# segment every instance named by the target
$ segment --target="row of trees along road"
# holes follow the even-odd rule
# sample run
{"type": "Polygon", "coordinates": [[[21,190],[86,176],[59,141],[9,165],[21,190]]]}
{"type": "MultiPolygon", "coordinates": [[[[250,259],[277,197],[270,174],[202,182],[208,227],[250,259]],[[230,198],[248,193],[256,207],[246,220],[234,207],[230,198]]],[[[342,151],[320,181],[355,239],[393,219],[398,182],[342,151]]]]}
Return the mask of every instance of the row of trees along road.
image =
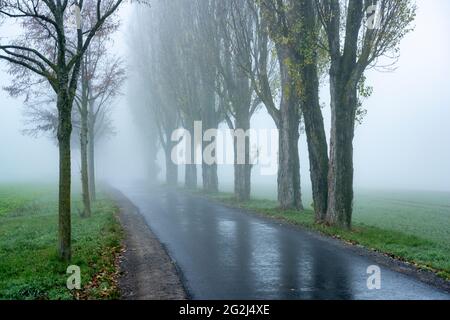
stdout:
{"type": "MultiPolygon", "coordinates": [[[[117,64],[112,72],[109,68],[104,69],[107,75],[103,75],[92,68],[101,54],[91,47],[95,43],[96,49],[105,51],[107,47],[102,47],[104,40],[117,26],[113,16],[124,0],[81,0],[77,1],[59,0],[17,0],[11,1],[5,0],[0,2],[0,22],[20,27],[20,32],[8,43],[0,42],[0,58],[9,64],[9,72],[14,79],[13,83],[8,89],[11,95],[16,96],[24,94],[32,99],[46,95],[41,92],[47,92],[47,88],[51,88],[54,98],[49,99],[56,104],[56,113],[37,112],[36,116],[49,119],[46,125],[55,127],[59,151],[59,225],[58,250],[60,258],[67,261],[71,259],[71,143],[73,127],[73,105],[77,105],[80,127],[80,147],[82,154],[83,180],[87,180],[86,168],[88,160],[86,151],[89,131],[89,126],[93,126],[102,112],[95,112],[93,101],[97,100],[97,110],[101,109],[102,100],[107,102],[109,94],[115,95],[118,87],[110,86],[105,91],[105,81],[100,81],[98,85],[94,84],[94,73],[105,79],[111,79],[112,74],[118,73],[116,80],[120,82],[121,72],[117,64]],[[89,120],[86,111],[91,107],[91,116],[89,120]]],[[[90,215],[90,205],[89,184],[83,183],[83,201],[85,205],[85,215],[90,215]]]]}
{"type": "MultiPolygon", "coordinates": [[[[371,89],[365,86],[365,71],[378,65],[378,60],[397,59],[399,42],[411,30],[416,8],[412,0],[174,0],[170,1],[153,1],[152,7],[135,13],[133,21],[130,44],[137,85],[145,92],[144,102],[135,107],[136,114],[150,118],[157,129],[160,143],[165,151],[167,183],[177,184],[177,168],[171,161],[171,150],[175,143],[171,141],[171,133],[181,125],[192,132],[195,121],[203,121],[203,130],[219,127],[219,123],[226,122],[230,128],[246,130],[250,128],[251,117],[260,106],[264,106],[279,130],[278,200],[281,208],[303,209],[300,182],[300,166],[298,145],[300,125],[303,121],[307,142],[316,222],[347,228],[351,227],[353,195],[353,141],[356,122],[363,112],[361,99],[370,96],[371,89]],[[330,89],[331,128],[330,141],[327,141],[319,96],[321,78],[328,80],[330,89]]],[[[249,199],[251,188],[251,165],[249,159],[249,140],[240,154],[245,156],[245,164],[235,163],[235,199],[244,201],[249,199]]],[[[218,191],[217,164],[202,163],[203,188],[208,191],[218,191]]],[[[196,165],[186,165],[185,185],[191,188],[197,186],[196,165]]],[[[203,149],[211,143],[203,143],[203,149]]]]}

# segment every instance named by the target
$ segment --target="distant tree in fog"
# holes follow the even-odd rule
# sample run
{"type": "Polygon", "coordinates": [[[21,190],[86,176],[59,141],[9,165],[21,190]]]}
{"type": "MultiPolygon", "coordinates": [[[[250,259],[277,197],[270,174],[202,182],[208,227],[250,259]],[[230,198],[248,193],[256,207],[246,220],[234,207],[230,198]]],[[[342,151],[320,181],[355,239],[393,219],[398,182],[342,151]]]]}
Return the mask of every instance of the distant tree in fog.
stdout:
{"type": "Polygon", "coordinates": [[[241,131],[245,133],[245,140],[243,144],[237,136],[233,136],[234,148],[234,191],[237,201],[249,201],[251,192],[251,172],[252,166],[250,156],[250,137],[247,133],[249,132],[251,118],[261,103],[261,99],[256,95],[252,81],[257,75],[255,52],[257,48],[257,42],[255,38],[256,18],[254,13],[255,5],[245,0],[219,1],[219,17],[217,21],[219,25],[219,32],[221,41],[217,59],[216,58],[219,74],[218,91],[223,100],[221,106],[224,110],[226,121],[229,127],[237,132],[241,131]]]}
{"type": "MultiPolygon", "coordinates": [[[[223,109],[219,108],[220,99],[217,93],[218,73],[216,59],[220,44],[220,35],[216,20],[218,16],[218,2],[214,0],[197,0],[193,1],[176,0],[168,2],[155,2],[150,10],[136,15],[134,31],[132,33],[131,53],[135,58],[133,64],[138,66],[136,72],[140,75],[143,89],[147,94],[147,106],[153,111],[149,114],[158,129],[160,143],[165,153],[166,163],[166,179],[169,184],[174,184],[177,168],[171,158],[172,149],[178,142],[171,141],[172,132],[181,124],[192,133],[195,121],[202,121],[203,134],[207,129],[215,129],[224,118],[223,109]]],[[[211,192],[218,191],[217,163],[202,162],[203,188],[211,192]]],[[[186,167],[185,185],[189,187],[197,187],[197,166],[189,163],[186,167]]],[[[211,142],[203,142],[201,148],[205,150],[216,142],[214,137],[211,142]]]]}
{"type": "Polygon", "coordinates": [[[139,116],[145,117],[143,122],[150,122],[155,130],[158,137],[158,141],[164,152],[166,168],[166,184],[175,186],[178,182],[178,166],[172,161],[171,154],[172,150],[176,143],[171,140],[172,132],[177,129],[180,122],[179,113],[176,104],[176,100],[172,87],[170,75],[165,68],[170,63],[169,56],[165,56],[163,49],[167,44],[163,37],[164,27],[170,27],[165,17],[160,14],[163,7],[170,4],[167,3],[157,2],[150,7],[135,13],[135,17],[130,34],[129,46],[133,49],[130,50],[132,71],[134,75],[134,82],[131,84],[136,86],[142,90],[142,101],[134,109],[139,116]]]}

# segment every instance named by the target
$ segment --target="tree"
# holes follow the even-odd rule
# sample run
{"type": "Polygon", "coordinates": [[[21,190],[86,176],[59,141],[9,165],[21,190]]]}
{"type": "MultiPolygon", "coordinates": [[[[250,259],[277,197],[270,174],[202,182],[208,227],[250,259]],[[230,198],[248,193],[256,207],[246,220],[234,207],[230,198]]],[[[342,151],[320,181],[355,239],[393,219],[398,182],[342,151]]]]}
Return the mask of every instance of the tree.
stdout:
{"type": "MultiPolygon", "coordinates": [[[[171,141],[171,133],[181,124],[193,135],[195,121],[202,121],[202,136],[206,133],[208,129],[217,129],[219,123],[223,121],[223,112],[219,107],[219,98],[216,91],[218,74],[216,60],[219,50],[219,29],[216,22],[217,14],[217,0],[198,0],[194,1],[176,0],[169,2],[157,2],[153,5],[151,14],[152,20],[147,20],[150,14],[146,15],[143,24],[148,31],[144,34],[139,30],[134,34],[138,35],[133,45],[133,53],[138,53],[139,71],[142,77],[142,82],[148,92],[148,103],[152,110],[151,114],[152,120],[159,129],[160,142],[165,152],[166,160],[166,167],[173,171],[177,169],[171,158],[172,149],[178,142],[171,141]],[[142,41],[143,37],[148,40],[142,41]]],[[[217,161],[210,164],[203,156],[202,168],[203,188],[211,192],[218,191],[217,161]]],[[[197,187],[197,169],[195,164],[186,164],[185,184],[189,187],[197,187]]],[[[210,151],[215,160],[215,137],[211,137],[211,141],[203,141],[201,147],[205,154],[210,151]]],[[[191,146],[191,155],[195,153],[197,147],[194,142],[191,146]]]]}
{"type": "MultiPolygon", "coordinates": [[[[202,120],[202,112],[200,101],[202,87],[200,81],[200,71],[198,46],[194,40],[195,34],[195,20],[191,18],[195,13],[196,8],[188,1],[172,1],[168,6],[166,13],[167,18],[164,20],[168,21],[171,29],[167,36],[166,41],[172,41],[171,50],[165,51],[165,56],[170,58],[171,64],[167,66],[167,74],[170,75],[173,93],[175,97],[180,116],[180,120],[184,128],[189,132],[191,137],[194,137],[194,123],[202,120]]],[[[198,182],[197,164],[191,162],[185,164],[185,188],[197,188],[198,182]]],[[[190,146],[191,158],[200,146],[197,141],[191,141],[190,146]]]]}
{"type": "MultiPolygon", "coordinates": [[[[72,138],[72,146],[79,148],[80,152],[82,197],[84,208],[81,215],[88,218],[91,214],[91,201],[95,201],[96,197],[95,174],[95,163],[94,158],[96,142],[104,137],[114,134],[114,130],[110,116],[113,99],[119,94],[119,90],[125,79],[125,72],[122,66],[122,61],[108,53],[107,47],[110,43],[110,35],[118,29],[120,23],[115,19],[110,19],[95,36],[85,53],[82,60],[79,83],[74,101],[76,106],[72,113],[72,123],[73,127],[72,138]]],[[[58,110],[54,107],[55,96],[48,84],[44,82],[39,86],[34,87],[26,102],[26,113],[27,121],[30,126],[24,132],[36,137],[40,132],[51,132],[51,138],[57,139],[57,126],[58,110]]],[[[95,19],[95,10],[91,7],[86,7],[83,13],[83,19],[95,19]]]]}
{"type": "MultiPolygon", "coordinates": [[[[199,101],[201,109],[202,128],[204,137],[209,129],[217,129],[219,125],[223,120],[223,113],[219,106],[220,102],[217,93],[217,85],[218,71],[216,61],[220,48],[220,31],[217,22],[219,18],[218,5],[220,0],[195,0],[193,5],[195,9],[193,17],[194,21],[193,39],[196,46],[197,58],[197,64],[199,67],[199,82],[201,86],[200,97],[199,101]]],[[[217,161],[209,164],[203,156],[202,170],[203,188],[209,192],[218,192],[217,161]]],[[[212,136],[210,141],[204,138],[202,147],[204,154],[211,150],[211,156],[217,160],[216,143],[216,137],[212,136]]]]}
{"type": "Polygon", "coordinates": [[[146,85],[142,80],[136,67],[136,66],[131,65],[127,72],[128,76],[127,77],[127,103],[130,109],[133,120],[138,129],[140,142],[143,146],[143,155],[147,170],[146,179],[152,183],[157,183],[158,174],[160,173],[160,168],[157,162],[157,156],[159,149],[159,139],[155,121],[152,121],[152,113],[151,108],[148,107],[148,93],[146,85]]]}
{"type": "MultiPolygon", "coordinates": [[[[116,58],[102,57],[103,63],[96,63],[96,76],[90,77],[90,81],[84,81],[86,73],[82,72],[80,78],[80,83],[86,83],[78,86],[75,102],[76,108],[73,109],[72,116],[72,123],[73,127],[72,138],[72,149],[80,148],[80,153],[87,153],[87,166],[90,200],[95,202],[96,198],[95,167],[95,147],[99,141],[115,134],[115,129],[111,117],[113,102],[114,99],[119,93],[120,88],[125,78],[125,72],[122,66],[122,61],[116,58]],[[83,125],[86,128],[87,123],[87,151],[82,151],[80,137],[83,125]],[[87,111],[81,111],[83,105],[88,107],[87,111]],[[83,121],[82,112],[85,114],[83,121]],[[84,96],[83,92],[89,93],[84,96]]],[[[53,94],[46,85],[37,86],[33,89],[32,98],[30,96],[25,102],[26,105],[24,114],[26,121],[26,127],[23,131],[24,134],[36,137],[43,133],[47,133],[51,139],[57,141],[58,111],[54,105],[56,99],[53,94]]],[[[82,165],[81,171],[85,170],[82,165]]]]}
{"type": "Polygon", "coordinates": [[[95,1],[74,1],[76,16],[76,28],[70,28],[68,23],[70,12],[69,1],[51,0],[3,0],[0,5],[0,16],[12,22],[19,21],[23,30],[23,34],[9,44],[0,44],[0,59],[7,61],[10,65],[10,73],[22,82],[29,81],[29,85],[46,79],[58,98],[56,104],[58,111],[58,128],[57,132],[59,151],[59,224],[58,250],[60,258],[66,261],[71,260],[71,154],[72,108],[76,93],[83,55],[89,47],[94,36],[102,27],[107,19],[116,11],[123,0],[95,1]],[[90,3],[96,7],[95,22],[81,21],[79,12],[90,3]],[[74,51],[68,44],[71,40],[77,44],[74,51]]]}
{"type": "Polygon", "coordinates": [[[279,2],[261,0],[255,2],[249,1],[250,12],[254,17],[254,23],[253,34],[240,33],[246,37],[250,37],[253,42],[253,69],[248,69],[247,73],[250,77],[253,87],[259,98],[265,106],[269,114],[273,119],[280,133],[279,140],[278,198],[281,207],[285,209],[290,208],[303,209],[301,193],[299,152],[298,148],[300,116],[300,110],[298,90],[291,71],[288,53],[285,46],[278,43],[278,27],[281,16],[276,16],[285,8],[277,8],[272,6],[278,6],[279,2]],[[278,66],[279,79],[274,79],[280,82],[280,99],[279,107],[276,106],[277,91],[270,71],[275,66],[271,63],[276,59],[278,66]],[[274,42],[277,53],[274,53],[271,47],[274,42]]]}
{"type": "MultiPolygon", "coordinates": [[[[279,147],[278,199],[282,208],[290,208],[303,209],[301,194],[300,167],[298,144],[299,138],[300,110],[299,89],[298,84],[295,80],[296,74],[293,70],[292,66],[294,62],[292,57],[292,53],[289,43],[291,32],[295,32],[295,25],[291,25],[290,16],[299,14],[296,10],[291,9],[291,4],[284,1],[268,0],[261,0],[260,5],[263,22],[267,27],[268,33],[275,45],[279,63],[281,83],[281,97],[280,108],[273,111],[277,118],[277,125],[280,132],[279,147]]],[[[295,21],[298,19],[291,19],[295,21]]]]}
{"type": "Polygon", "coordinates": [[[356,116],[359,104],[358,97],[358,86],[364,78],[364,74],[367,69],[377,64],[379,58],[383,56],[397,57],[398,53],[398,46],[402,38],[411,30],[410,26],[415,16],[415,6],[412,1],[406,0],[317,0],[316,3],[326,40],[322,47],[328,51],[330,62],[329,76],[331,99],[331,126],[328,189],[328,205],[326,217],[326,223],[345,228],[351,228],[353,196],[353,142],[356,116]]]}
{"type": "Polygon", "coordinates": [[[172,160],[171,154],[173,148],[177,143],[172,141],[172,133],[178,126],[180,121],[176,98],[174,94],[173,87],[176,80],[170,74],[171,65],[176,62],[172,59],[173,43],[166,33],[172,27],[169,16],[164,15],[164,11],[169,4],[156,1],[150,10],[145,10],[136,13],[136,30],[132,32],[133,37],[131,44],[133,48],[132,53],[136,64],[134,73],[138,75],[139,81],[146,93],[145,100],[145,107],[151,111],[146,113],[149,117],[156,129],[159,142],[164,152],[166,168],[166,184],[173,186],[178,185],[178,167],[172,160]]]}
{"type": "Polygon", "coordinates": [[[88,58],[86,54],[82,59],[81,70],[81,90],[79,100],[76,99],[80,121],[80,135],[79,133],[80,141],[81,177],[82,193],[82,197],[84,208],[82,215],[84,217],[91,217],[91,200],[88,167],[87,144],[88,146],[88,118],[89,90],[89,83],[91,75],[88,69],[88,58]]]}
{"type": "Polygon", "coordinates": [[[220,76],[219,93],[223,100],[222,106],[225,112],[225,119],[230,129],[234,129],[235,135],[233,140],[234,146],[234,191],[237,201],[246,201],[250,199],[251,189],[251,174],[252,166],[250,156],[250,119],[260,105],[261,101],[254,91],[251,78],[256,76],[253,60],[254,45],[253,32],[255,21],[252,12],[253,7],[245,0],[233,0],[220,3],[218,20],[221,43],[220,51],[217,60],[218,71],[220,76]]]}
{"type": "MultiPolygon", "coordinates": [[[[263,0],[259,3],[268,27],[270,36],[275,43],[280,62],[280,67],[283,73],[282,80],[283,95],[287,96],[286,103],[292,101],[279,110],[281,116],[296,122],[300,120],[299,109],[303,118],[307,141],[310,166],[310,172],[316,221],[320,222],[324,220],[327,208],[328,176],[328,165],[327,144],[322,114],[319,101],[319,71],[318,67],[320,55],[318,44],[317,12],[312,1],[306,0],[288,1],[263,0]]],[[[281,157],[289,160],[290,156],[292,163],[296,164],[298,155],[293,150],[292,155],[284,155],[298,144],[297,132],[299,127],[294,122],[290,123],[285,119],[286,129],[281,129],[281,157]]]]}
{"type": "MultiPolygon", "coordinates": [[[[82,68],[80,80],[80,87],[75,98],[80,124],[79,128],[81,163],[81,175],[83,194],[83,200],[86,209],[90,201],[95,201],[96,197],[95,168],[95,144],[100,138],[114,133],[110,117],[112,102],[118,95],[125,79],[125,71],[122,65],[121,59],[116,57],[109,53],[108,47],[111,43],[110,38],[111,34],[117,30],[119,26],[118,20],[110,19],[108,24],[95,36],[91,45],[83,57],[82,68]]],[[[93,19],[92,15],[93,11],[90,11],[91,15],[90,18],[93,19]]],[[[85,215],[90,215],[87,211],[85,215]]]]}

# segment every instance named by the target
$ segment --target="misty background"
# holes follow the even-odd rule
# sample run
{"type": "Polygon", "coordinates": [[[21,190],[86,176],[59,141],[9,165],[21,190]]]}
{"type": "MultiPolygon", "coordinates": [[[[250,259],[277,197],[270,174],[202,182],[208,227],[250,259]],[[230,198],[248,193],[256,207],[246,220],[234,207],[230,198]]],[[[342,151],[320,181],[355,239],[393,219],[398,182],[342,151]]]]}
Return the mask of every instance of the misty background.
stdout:
{"type": "MultiPolygon", "coordinates": [[[[450,44],[449,40],[450,24],[450,2],[446,0],[417,0],[418,8],[415,31],[408,35],[401,43],[401,55],[394,72],[389,73],[372,70],[367,72],[367,84],[374,88],[373,95],[363,103],[368,112],[363,121],[357,128],[354,142],[355,190],[366,188],[450,191],[450,82],[448,78],[450,73],[450,44]]],[[[11,99],[3,89],[0,93],[0,182],[56,182],[58,175],[58,150],[55,142],[45,136],[34,138],[21,134],[25,124],[23,98],[11,99]]],[[[147,172],[143,146],[145,141],[133,119],[129,104],[127,83],[122,89],[123,95],[115,101],[113,120],[117,133],[97,147],[98,179],[114,181],[141,180],[146,178],[147,172]]],[[[127,62],[129,22],[133,15],[133,7],[125,4],[120,12],[122,27],[115,37],[113,50],[127,62]]],[[[300,152],[302,187],[309,194],[310,184],[306,136],[302,135],[300,141],[300,152]]],[[[276,128],[263,107],[252,119],[252,128],[276,128]]],[[[256,167],[251,174],[254,188],[270,185],[276,193],[276,176],[261,177],[256,167]]],[[[232,188],[232,166],[218,166],[219,185],[226,190],[232,188]]],[[[328,134],[329,122],[328,86],[322,86],[321,99],[328,134]]],[[[76,149],[72,155],[73,161],[74,183],[78,182],[80,167],[79,153],[76,149]]],[[[0,63],[0,86],[4,87],[10,83],[5,64],[0,63]]],[[[1,29],[0,36],[5,37],[14,30],[1,29]]],[[[160,165],[163,170],[162,160],[160,165]]]]}

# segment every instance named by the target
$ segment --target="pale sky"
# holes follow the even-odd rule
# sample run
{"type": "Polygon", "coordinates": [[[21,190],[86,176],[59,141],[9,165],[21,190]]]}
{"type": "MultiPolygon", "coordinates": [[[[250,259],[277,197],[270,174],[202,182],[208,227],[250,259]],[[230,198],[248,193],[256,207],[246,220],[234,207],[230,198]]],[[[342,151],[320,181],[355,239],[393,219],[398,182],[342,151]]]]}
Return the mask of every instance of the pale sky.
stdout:
{"type": "MultiPolygon", "coordinates": [[[[393,188],[427,190],[450,190],[450,21],[448,17],[450,10],[450,0],[419,0],[416,28],[401,44],[401,57],[397,65],[397,70],[391,73],[380,73],[372,70],[368,74],[368,84],[374,87],[374,93],[364,104],[368,113],[362,125],[358,126],[354,143],[355,157],[355,187],[393,188]]],[[[24,124],[22,99],[11,99],[5,91],[0,91],[0,182],[48,180],[56,181],[58,158],[56,145],[45,137],[34,139],[21,134],[24,124]]],[[[122,178],[140,176],[145,167],[136,139],[137,133],[124,96],[117,104],[114,116],[118,134],[100,149],[99,170],[103,175],[118,175],[122,178]]],[[[121,11],[123,26],[115,41],[114,50],[126,58],[127,19],[130,13],[128,7],[121,11]]],[[[309,183],[309,170],[304,136],[300,145],[303,184],[307,187],[309,183]]],[[[273,127],[273,123],[264,111],[260,111],[253,121],[256,127],[273,127]]],[[[0,63],[0,86],[6,86],[9,81],[5,65],[0,63]]],[[[73,163],[75,172],[79,171],[78,155],[75,151],[73,163]]],[[[328,99],[327,88],[323,88],[321,96],[325,103],[328,99]]],[[[328,105],[324,110],[328,130],[329,114],[328,105]]],[[[276,176],[265,180],[276,183],[276,176]]],[[[2,27],[0,35],[5,36],[6,31],[2,27]]],[[[220,171],[222,177],[230,168],[220,171]]]]}

